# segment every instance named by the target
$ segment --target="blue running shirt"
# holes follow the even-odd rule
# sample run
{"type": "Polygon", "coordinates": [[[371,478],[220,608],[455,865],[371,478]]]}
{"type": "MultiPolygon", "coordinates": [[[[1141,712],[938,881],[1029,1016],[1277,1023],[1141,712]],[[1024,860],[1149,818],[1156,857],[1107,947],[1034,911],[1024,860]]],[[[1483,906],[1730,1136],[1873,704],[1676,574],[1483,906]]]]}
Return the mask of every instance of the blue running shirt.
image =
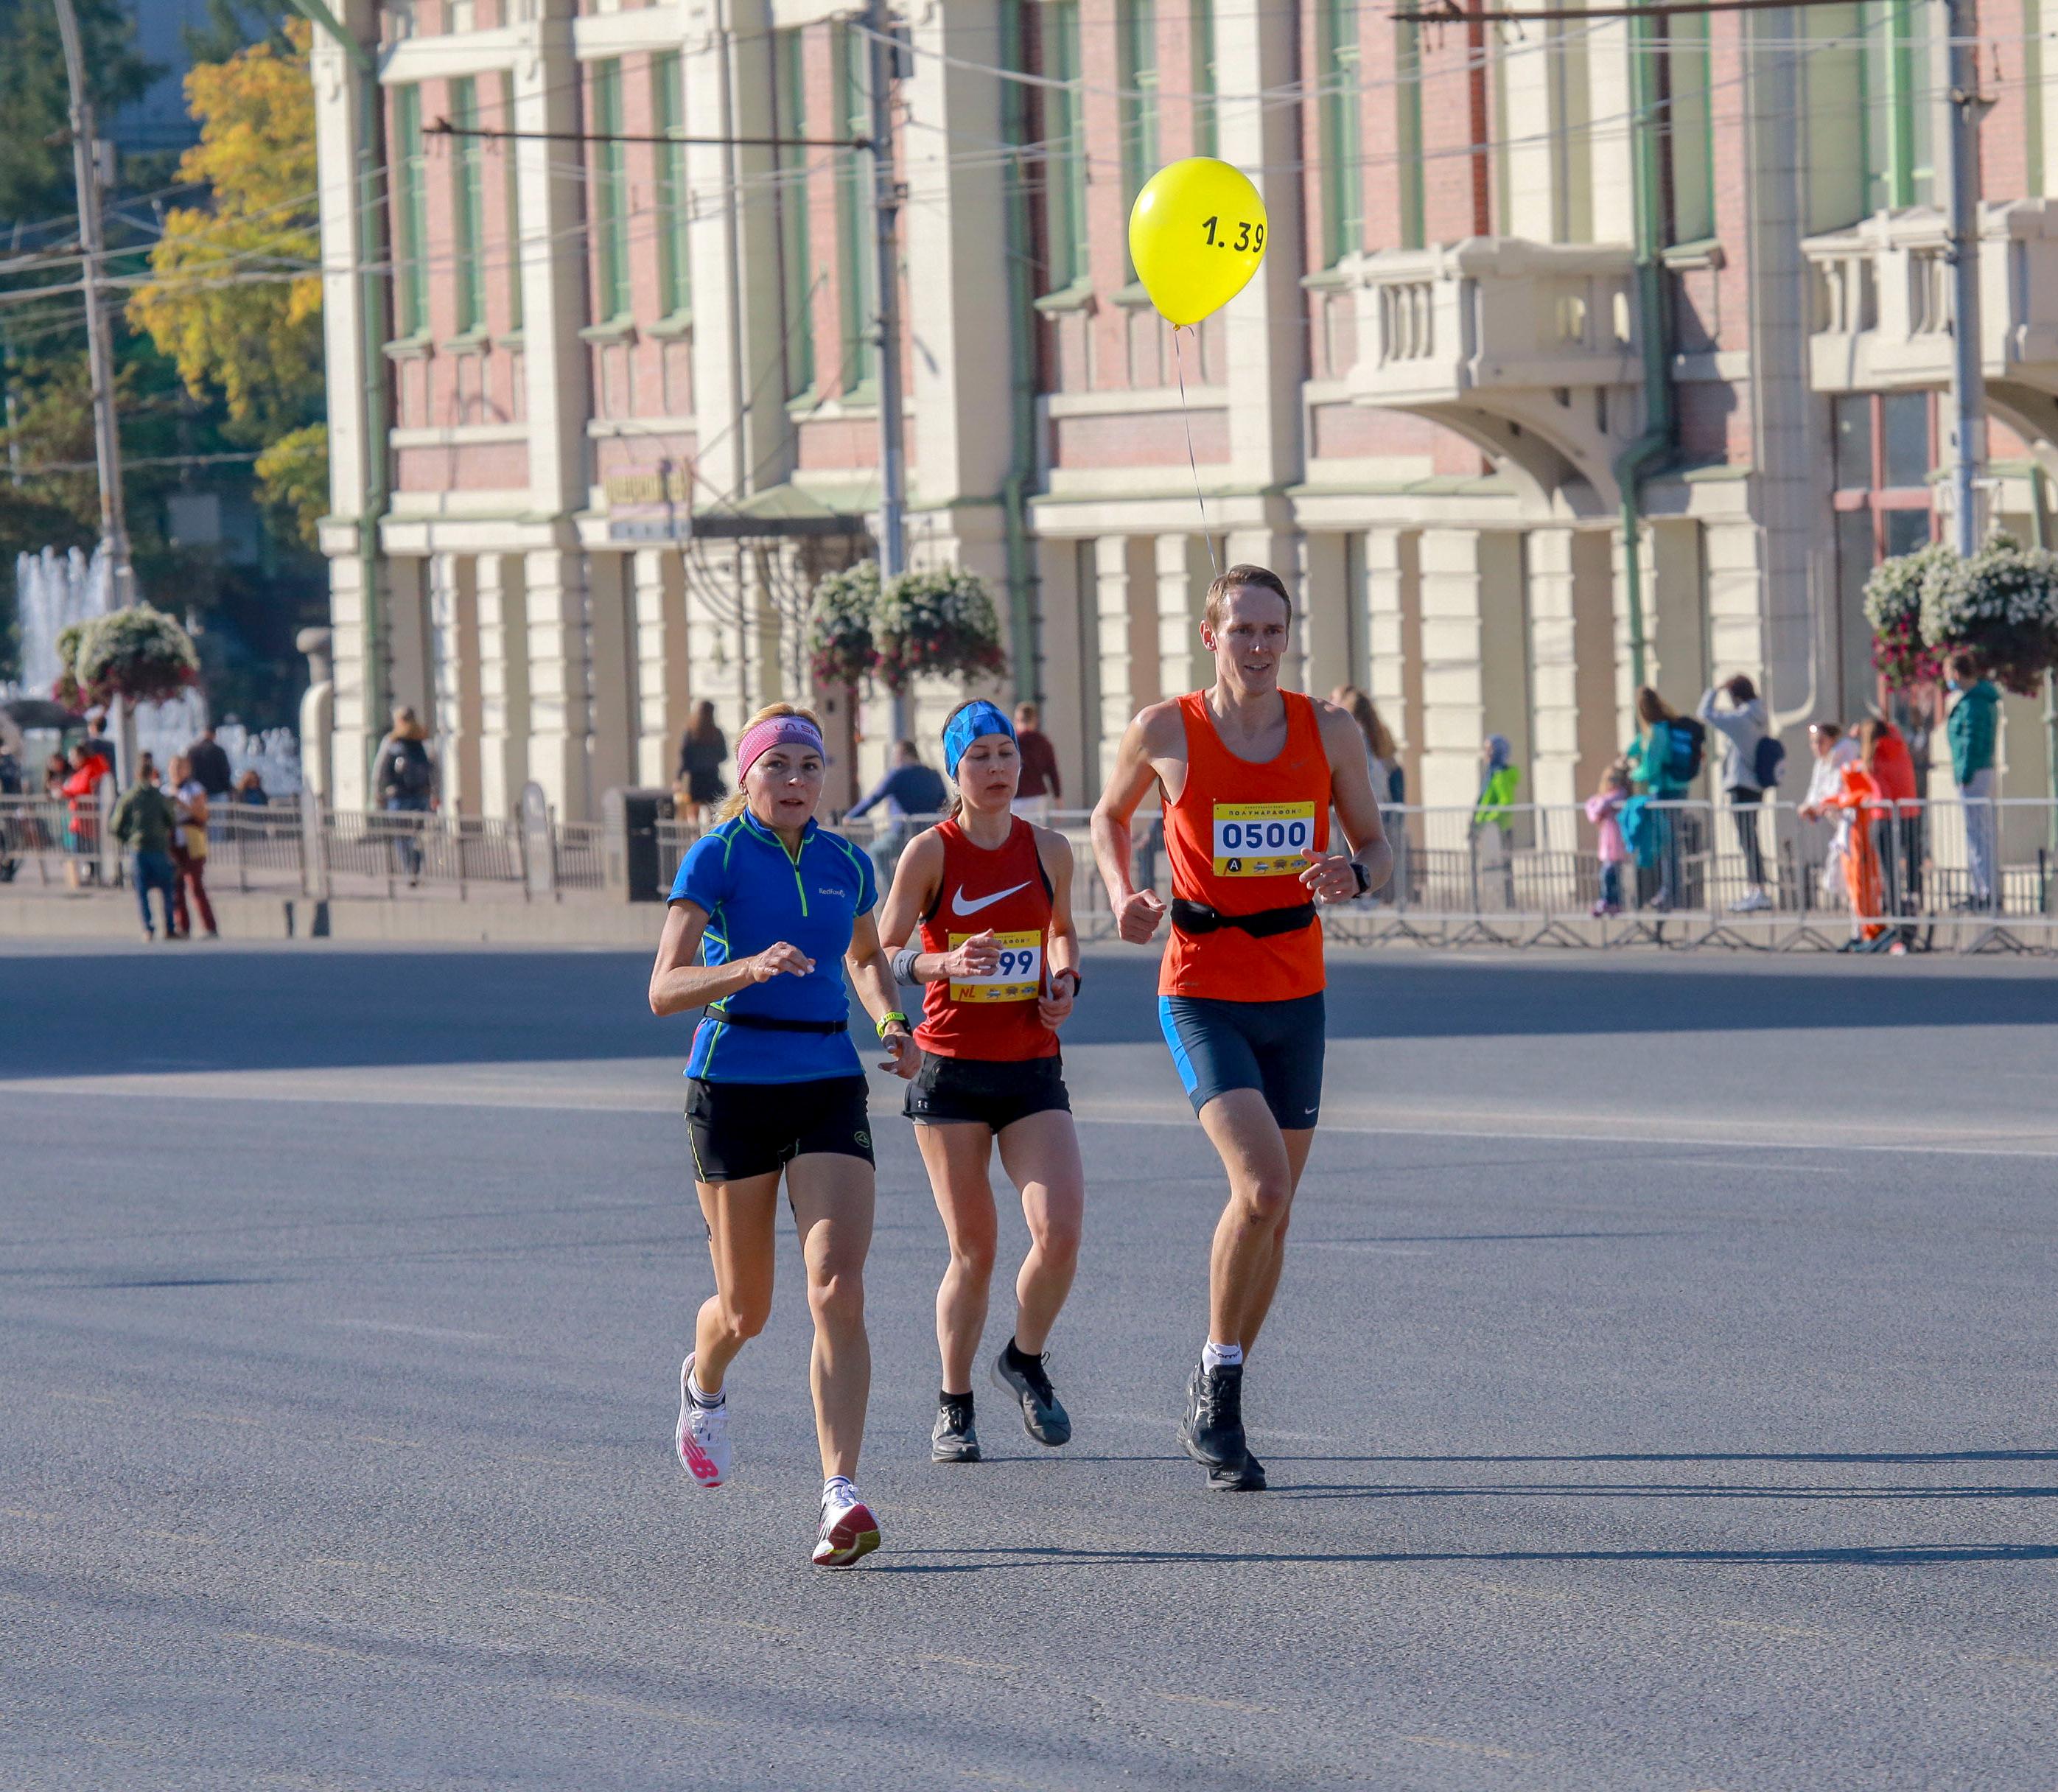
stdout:
{"type": "MultiPolygon", "coordinates": [[[[814,971],[802,978],[784,974],[731,994],[721,1004],[735,1012],[792,1019],[842,1021],[850,1008],[843,966],[856,917],[872,912],[877,897],[874,869],[868,855],[810,821],[795,857],[773,832],[746,812],[714,828],[689,848],[674,880],[670,900],[689,900],[710,916],[701,944],[701,963],[712,968],[751,956],[781,940],[793,944],[816,962],[814,971]]],[[[704,1015],[697,1026],[685,1075],[729,1083],[794,1083],[862,1074],[857,1049],[848,1031],[828,1035],[725,1025],[717,1016],[704,1015]]]]}

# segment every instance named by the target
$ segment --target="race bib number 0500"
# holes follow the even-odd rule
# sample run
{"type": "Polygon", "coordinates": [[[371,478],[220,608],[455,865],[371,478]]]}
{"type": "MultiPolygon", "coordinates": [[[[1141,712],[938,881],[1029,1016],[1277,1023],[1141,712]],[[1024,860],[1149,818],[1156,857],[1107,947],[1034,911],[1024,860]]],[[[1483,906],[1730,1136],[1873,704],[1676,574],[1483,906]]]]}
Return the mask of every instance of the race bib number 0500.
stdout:
{"type": "Polygon", "coordinates": [[[1314,844],[1314,805],[1311,803],[1215,804],[1213,811],[1213,869],[1217,876],[1269,876],[1298,872],[1307,867],[1304,855],[1314,844]]]}
{"type": "MultiPolygon", "coordinates": [[[[992,971],[975,977],[952,979],[948,992],[952,1001],[987,1003],[1032,1001],[1040,995],[1043,942],[1039,932],[1001,933],[995,937],[999,949],[998,961],[992,971]]],[[[955,950],[974,935],[953,932],[948,936],[950,950],[955,950]]]]}

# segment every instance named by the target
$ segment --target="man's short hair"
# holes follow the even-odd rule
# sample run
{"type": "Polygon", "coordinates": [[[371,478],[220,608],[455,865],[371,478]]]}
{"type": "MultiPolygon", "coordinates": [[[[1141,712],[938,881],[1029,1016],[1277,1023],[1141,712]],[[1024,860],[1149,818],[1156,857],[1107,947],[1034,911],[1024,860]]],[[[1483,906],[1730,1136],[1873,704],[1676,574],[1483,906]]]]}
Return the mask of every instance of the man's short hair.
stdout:
{"type": "Polygon", "coordinates": [[[1976,682],[1981,675],[1979,662],[1975,655],[1967,651],[1960,650],[1951,654],[1948,662],[1948,670],[1962,680],[1976,682]]]}
{"type": "Polygon", "coordinates": [[[1210,629],[1220,630],[1228,595],[1240,587],[1252,586],[1265,590],[1277,596],[1286,606],[1289,623],[1293,620],[1293,602],[1279,575],[1267,568],[1247,562],[1231,566],[1214,579],[1207,590],[1203,618],[1210,629]]]}
{"type": "Polygon", "coordinates": [[[1015,719],[1019,725],[1035,726],[1039,718],[1039,710],[1036,703],[1024,701],[1017,704],[1015,709],[1015,719]]]}
{"type": "Polygon", "coordinates": [[[904,739],[896,742],[896,751],[900,756],[912,761],[920,761],[920,750],[914,741],[904,739]]]}

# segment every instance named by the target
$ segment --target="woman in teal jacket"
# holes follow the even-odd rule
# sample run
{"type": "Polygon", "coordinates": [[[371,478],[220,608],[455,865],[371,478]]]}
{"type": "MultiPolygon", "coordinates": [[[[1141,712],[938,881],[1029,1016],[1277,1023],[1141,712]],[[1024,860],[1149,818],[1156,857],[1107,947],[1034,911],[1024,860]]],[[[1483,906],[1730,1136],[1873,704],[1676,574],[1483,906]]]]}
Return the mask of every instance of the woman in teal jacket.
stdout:
{"type": "MultiPolygon", "coordinates": [[[[1624,753],[1636,788],[1658,805],[1683,800],[1688,793],[1688,781],[1675,773],[1674,757],[1675,729],[1685,725],[1653,687],[1644,685],[1637,689],[1635,702],[1642,730],[1624,753]]],[[[1679,812],[1655,807],[1648,812],[1655,836],[1659,884],[1649,905],[1662,912],[1673,907],[1679,885],[1679,812]]]]}

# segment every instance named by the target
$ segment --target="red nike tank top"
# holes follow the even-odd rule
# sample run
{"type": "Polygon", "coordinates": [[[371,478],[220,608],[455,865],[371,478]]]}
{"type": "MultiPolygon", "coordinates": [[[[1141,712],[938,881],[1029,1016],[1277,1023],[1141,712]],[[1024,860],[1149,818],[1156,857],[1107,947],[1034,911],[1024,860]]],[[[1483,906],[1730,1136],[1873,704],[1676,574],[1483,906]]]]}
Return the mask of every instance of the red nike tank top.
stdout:
{"type": "Polygon", "coordinates": [[[1037,1003],[1044,987],[1052,897],[1031,824],[1017,816],[1005,844],[995,849],[982,848],[969,840],[955,821],[945,821],[936,829],[944,847],[944,873],[936,903],[920,925],[921,948],[924,953],[944,953],[988,928],[997,936],[1002,954],[996,970],[979,978],[925,983],[923,1019],[915,1037],[923,1050],[945,1057],[1018,1062],[1052,1055],[1059,1051],[1057,1035],[1039,1017],[1037,1003]]]}
{"type": "MultiPolygon", "coordinates": [[[[1165,840],[1174,895],[1230,916],[1289,907],[1309,900],[1298,876],[1306,867],[1304,850],[1327,851],[1332,776],[1313,705],[1304,693],[1283,691],[1288,726],[1285,746],[1273,760],[1257,764],[1238,758],[1222,742],[1204,691],[1178,698],[1186,733],[1186,774],[1178,800],[1165,805],[1165,840]]],[[[1160,993],[1245,1002],[1292,1000],[1324,989],[1323,934],[1318,920],[1293,932],[1260,938],[1230,927],[1196,936],[1174,927],[1161,967],[1160,993]]]]}

